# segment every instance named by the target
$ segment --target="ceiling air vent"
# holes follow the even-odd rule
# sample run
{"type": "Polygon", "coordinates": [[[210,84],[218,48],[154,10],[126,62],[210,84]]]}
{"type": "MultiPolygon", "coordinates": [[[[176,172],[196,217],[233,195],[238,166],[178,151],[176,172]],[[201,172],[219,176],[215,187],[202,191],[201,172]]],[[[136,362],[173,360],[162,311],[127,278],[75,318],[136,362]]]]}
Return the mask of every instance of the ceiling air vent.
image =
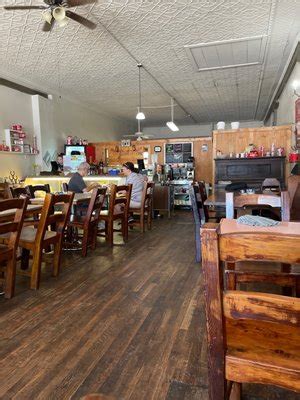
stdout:
{"type": "Polygon", "coordinates": [[[237,67],[261,64],[263,62],[266,45],[267,36],[265,35],[259,36],[236,39],[191,45],[184,46],[194,66],[197,71],[213,70],[220,69],[237,67]]]}

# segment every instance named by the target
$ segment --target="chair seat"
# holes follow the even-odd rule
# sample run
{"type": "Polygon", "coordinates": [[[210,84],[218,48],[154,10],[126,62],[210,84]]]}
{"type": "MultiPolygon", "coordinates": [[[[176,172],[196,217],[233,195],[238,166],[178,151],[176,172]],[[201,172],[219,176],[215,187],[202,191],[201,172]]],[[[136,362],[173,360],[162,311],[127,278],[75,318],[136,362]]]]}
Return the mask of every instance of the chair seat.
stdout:
{"type": "MultiPolygon", "coordinates": [[[[108,217],[109,215],[109,210],[102,210],[100,213],[100,217],[108,217]]],[[[124,215],[124,212],[117,212],[119,213],[114,212],[114,216],[120,216],[124,215]]]]}
{"type": "Polygon", "coordinates": [[[287,325],[258,321],[246,320],[242,321],[230,320],[226,320],[227,342],[226,365],[226,378],[229,380],[239,382],[267,383],[294,390],[297,388],[300,392],[300,341],[299,328],[287,325]]]}
{"type": "MultiPolygon", "coordinates": [[[[21,232],[20,239],[20,245],[22,245],[22,241],[33,243],[35,241],[36,237],[37,229],[33,227],[29,226],[28,227],[24,227],[21,232]]],[[[58,235],[57,234],[55,231],[47,231],[46,230],[44,239],[45,241],[53,238],[58,235]]]]}

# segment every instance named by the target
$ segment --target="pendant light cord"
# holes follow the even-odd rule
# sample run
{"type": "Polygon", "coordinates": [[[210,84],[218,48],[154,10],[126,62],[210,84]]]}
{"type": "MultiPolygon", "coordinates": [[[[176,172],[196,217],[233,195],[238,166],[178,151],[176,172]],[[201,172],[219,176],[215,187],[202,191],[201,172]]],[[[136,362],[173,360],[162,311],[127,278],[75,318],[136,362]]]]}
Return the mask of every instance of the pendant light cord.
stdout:
{"type": "Polygon", "coordinates": [[[141,71],[142,65],[140,64],[138,64],[139,72],[139,104],[140,110],[141,112],[142,103],[141,88],[141,71]]]}

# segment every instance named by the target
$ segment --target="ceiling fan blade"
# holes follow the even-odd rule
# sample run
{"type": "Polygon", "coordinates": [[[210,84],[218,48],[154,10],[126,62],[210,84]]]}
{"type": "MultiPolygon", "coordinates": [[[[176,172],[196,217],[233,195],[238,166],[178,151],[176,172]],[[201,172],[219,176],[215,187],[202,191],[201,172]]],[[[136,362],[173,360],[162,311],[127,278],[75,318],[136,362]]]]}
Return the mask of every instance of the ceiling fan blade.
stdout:
{"type": "Polygon", "coordinates": [[[51,31],[52,27],[53,28],[55,21],[55,20],[53,17],[50,24],[49,23],[45,21],[42,29],[43,32],[47,32],[51,31]]]}
{"type": "Polygon", "coordinates": [[[7,10],[23,10],[36,9],[40,9],[42,10],[47,8],[49,7],[43,6],[4,6],[4,9],[7,10]]]}
{"type": "Polygon", "coordinates": [[[95,3],[97,3],[97,0],[67,0],[66,3],[67,3],[67,7],[74,7],[84,5],[95,3]]]}
{"type": "Polygon", "coordinates": [[[82,16],[75,13],[69,10],[66,11],[66,16],[75,21],[81,24],[90,29],[95,29],[97,25],[91,21],[82,16]]]}

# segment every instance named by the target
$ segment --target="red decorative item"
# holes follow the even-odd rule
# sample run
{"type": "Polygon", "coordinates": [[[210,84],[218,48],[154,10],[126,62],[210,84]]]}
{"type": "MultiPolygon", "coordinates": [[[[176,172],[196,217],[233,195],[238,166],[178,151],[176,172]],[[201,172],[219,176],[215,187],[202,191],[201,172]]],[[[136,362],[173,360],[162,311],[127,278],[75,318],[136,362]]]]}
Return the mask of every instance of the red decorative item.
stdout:
{"type": "Polygon", "coordinates": [[[300,154],[296,153],[290,153],[289,158],[289,162],[293,163],[299,161],[300,161],[300,154]]]}
{"type": "Polygon", "coordinates": [[[88,162],[94,162],[96,158],[96,151],[95,147],[91,145],[87,145],[85,148],[86,158],[88,162]]]}

